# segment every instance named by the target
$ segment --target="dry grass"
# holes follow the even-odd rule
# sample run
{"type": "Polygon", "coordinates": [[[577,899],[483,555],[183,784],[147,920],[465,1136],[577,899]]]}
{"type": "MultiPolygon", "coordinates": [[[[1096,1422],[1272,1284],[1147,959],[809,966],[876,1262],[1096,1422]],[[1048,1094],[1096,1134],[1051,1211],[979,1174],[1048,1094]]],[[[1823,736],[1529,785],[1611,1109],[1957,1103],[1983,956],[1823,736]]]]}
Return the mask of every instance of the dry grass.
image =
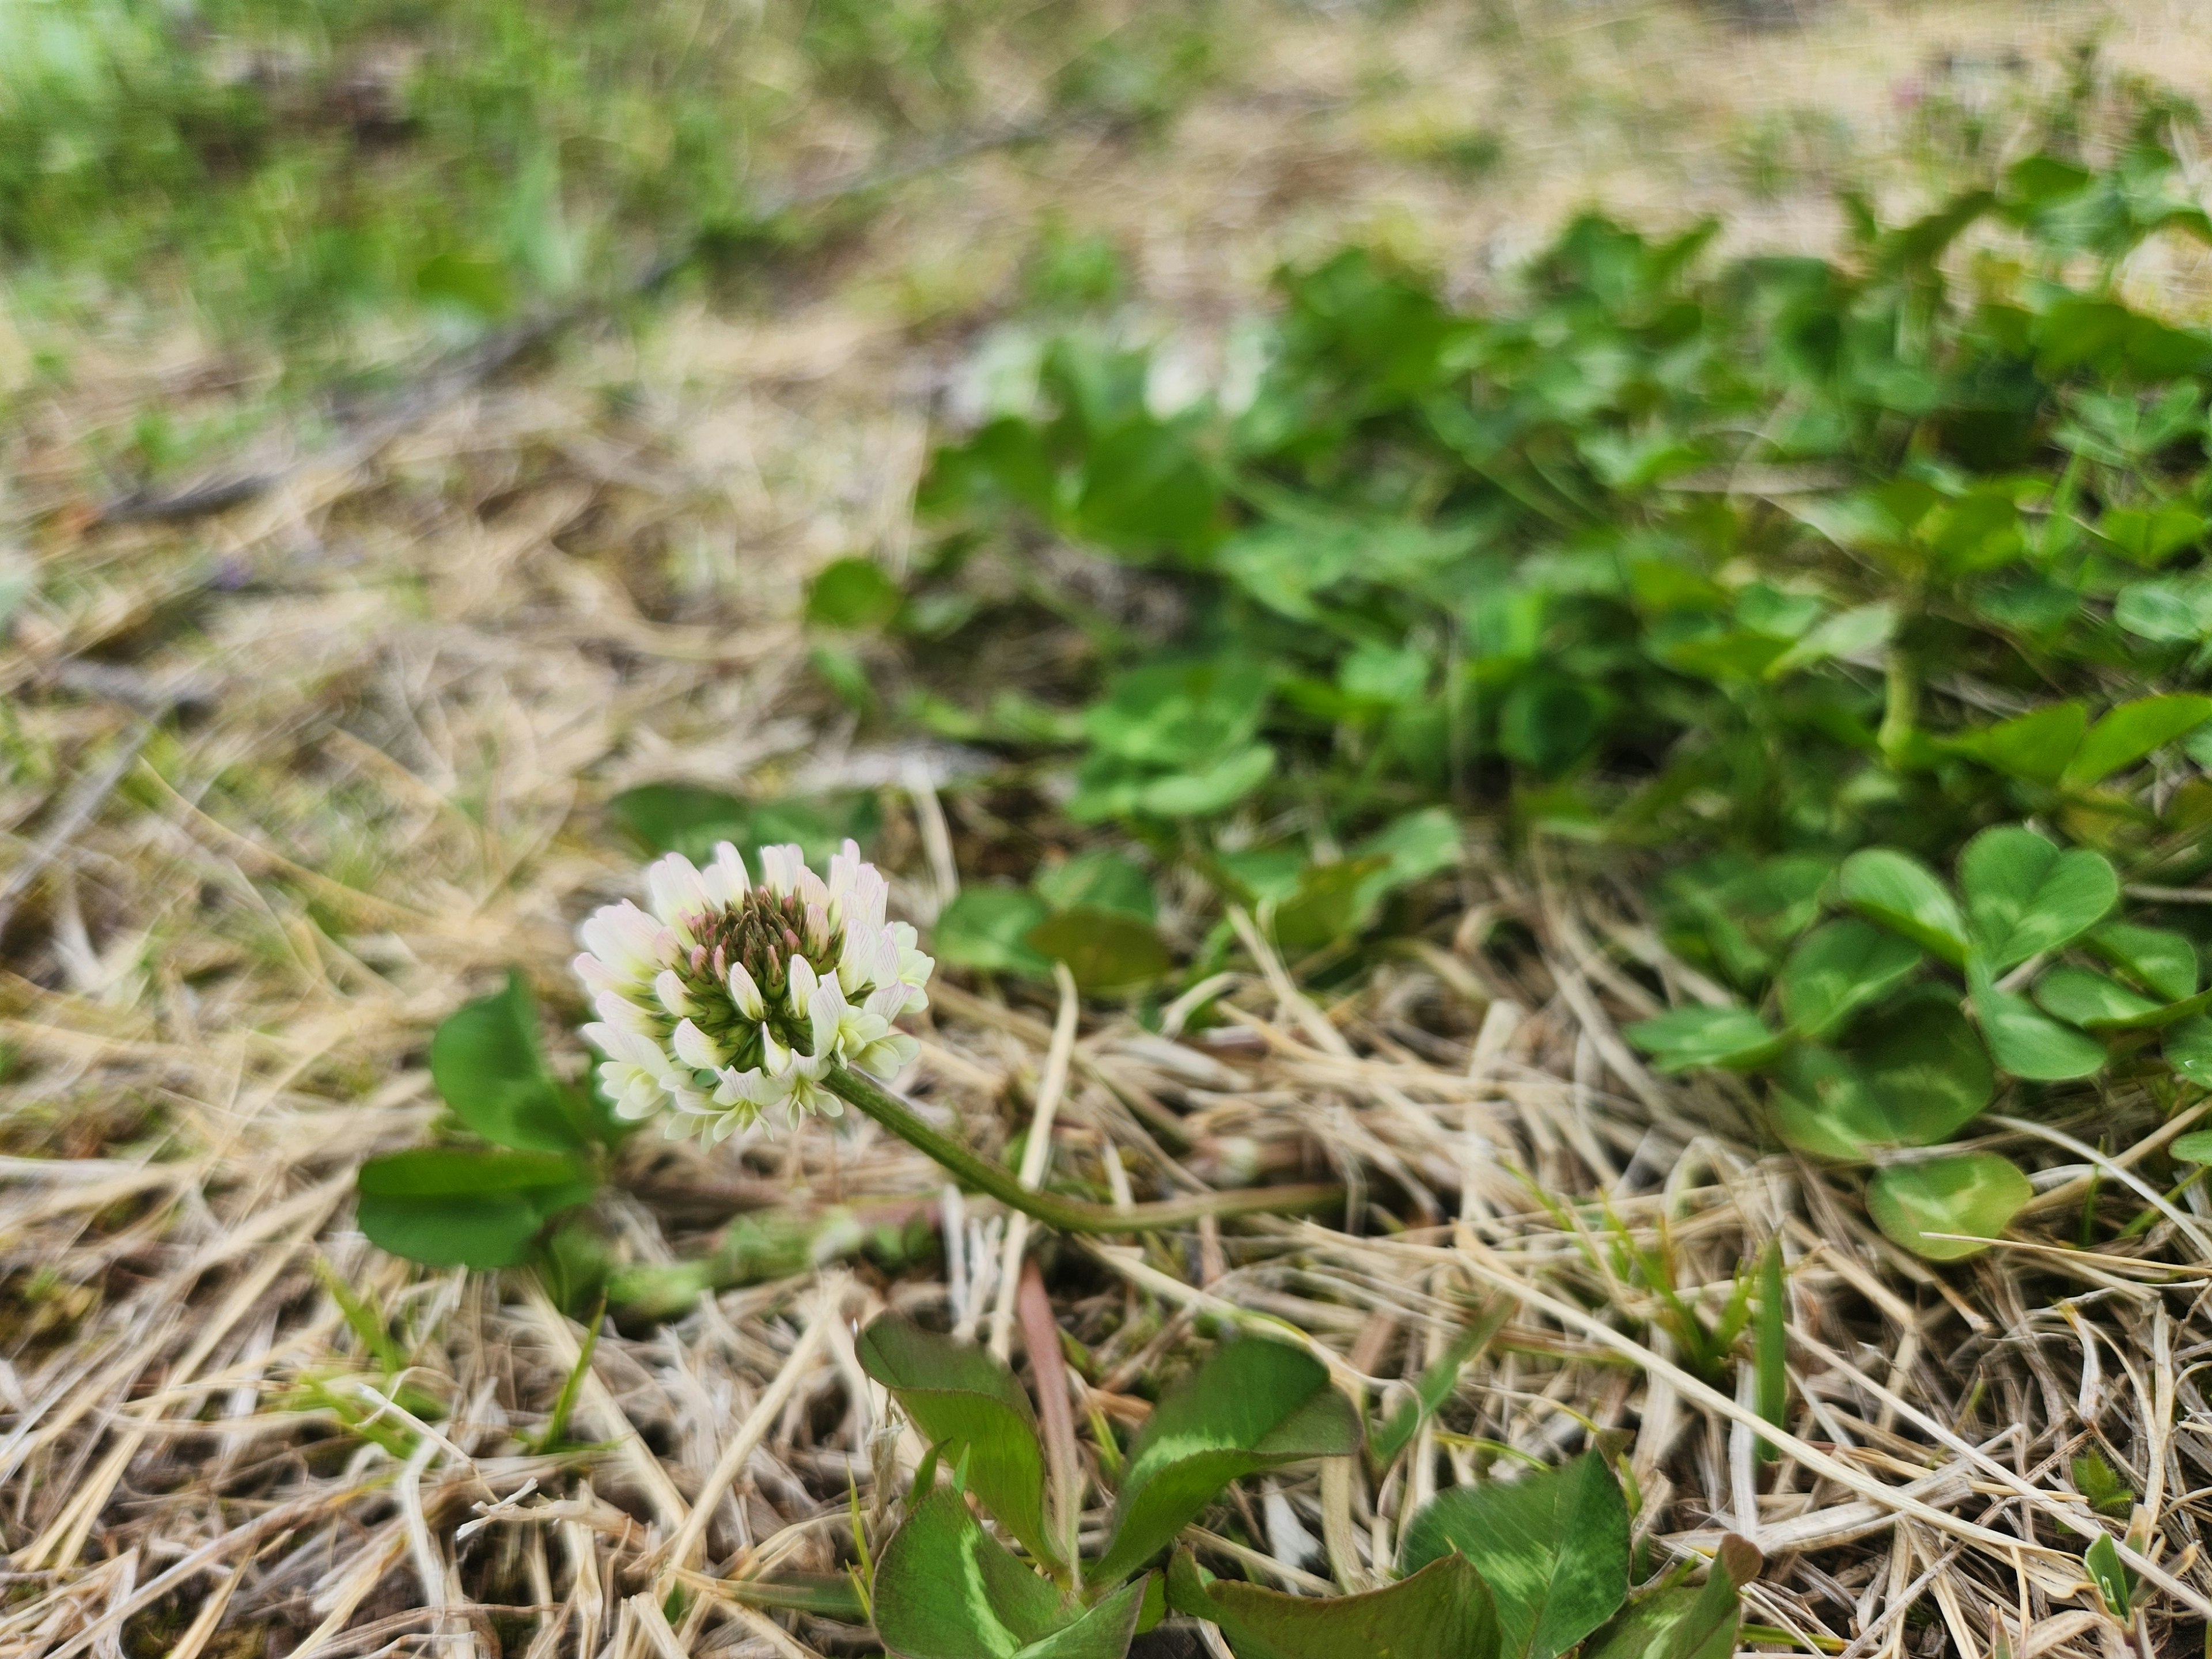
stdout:
{"type": "MultiPolygon", "coordinates": [[[[728,1293],[666,1329],[601,1338],[576,1414],[592,1455],[528,1455],[578,1354],[579,1333],[523,1278],[427,1274],[373,1251],[349,1224],[356,1165],[418,1137],[435,1110],[420,1054],[434,1021],[515,962],[562,1007],[570,926],[631,878],[595,804],[649,777],[768,789],[884,784],[902,903],[924,919],[944,892],[905,786],[917,754],[865,747],[808,677],[793,611],[808,571],[855,548],[901,560],[932,411],[1048,209],[1115,234],[1137,272],[1137,320],[1209,350],[1277,259],[1356,231],[1399,239],[1476,285],[1584,200],[1671,216],[1727,207],[1741,241],[1806,246],[1826,235],[1817,185],[1751,200],[1729,158],[1744,123],[1798,106],[1837,112],[1876,153],[1899,118],[1894,89],[1950,48],[1955,83],[2016,45],[2038,65],[2089,9],[1821,7],[1806,29],[1741,34],[1677,9],[1519,4],[1498,31],[1303,13],[1159,148],[1081,135],[903,185],[870,224],[743,316],[680,305],[633,337],[601,337],[231,514],[185,526],[87,526],[76,456],[88,424],[161,390],[128,366],[27,419],[11,452],[21,523],[46,580],[0,663],[9,701],[0,1014],[0,1530],[10,1549],[0,1650],[46,1656],[362,1655],[399,1649],[594,1655],[840,1652],[864,1633],[749,1613],[716,1590],[722,1579],[850,1559],[848,1492],[879,1526],[913,1458],[852,1357],[852,1324],[889,1303],[991,1328],[1004,1219],[972,1200],[954,1226],[946,1279],[842,1269],[728,1293]],[[410,1421],[321,1276],[334,1273],[392,1324],[435,1425],[410,1421]],[[1499,170],[1457,180],[1419,157],[1453,123],[1503,131],[1499,170]],[[699,1596],[672,1632],[649,1591],[678,1566],[699,1596]],[[395,1429],[396,1458],[339,1419],[395,1429]]],[[[1733,1099],[1650,1078],[1614,1031],[1649,1004],[1624,959],[1674,974],[1621,887],[1475,860],[1434,940],[1324,1011],[1265,952],[1231,990],[1226,1036],[1171,1043],[1084,1010],[1054,1130],[1061,1169],[1160,1189],[1334,1166],[1355,1197],[1346,1227],[1285,1223],[1046,1255],[1063,1326],[1092,1350],[1083,1405],[1127,1420],[1207,1321],[1287,1320],[1370,1399],[1398,1392],[1473,1307],[1507,1295],[1514,1316],[1412,1458],[1381,1486],[1291,1479],[1248,1525],[1274,1555],[1222,1555],[1295,1585],[1362,1583],[1426,1493],[1500,1455],[1553,1456],[1605,1431],[1627,1435],[1655,1562],[1748,1534],[1768,1554],[1752,1617],[1856,1658],[2179,1651],[2212,1611],[2201,1532],[2212,1413],[2199,1390],[2212,1237],[2199,1188],[2170,1204],[2128,1169],[2184,1122],[2122,1097],[2089,1124],[1992,1127],[2045,1190],[2015,1243],[1939,1273],[1887,1247],[1828,1174],[1753,1152],[1733,1099]],[[1778,1232],[1792,1267],[1794,1431],[1766,1467],[1732,1378],[1696,1376],[1620,1248],[1663,1255],[1685,1303],[1717,1307],[1740,1266],[1778,1232]],[[2078,1570],[2086,1535],[2120,1528],[2162,1591],[2130,1630],[2102,1617],[2078,1570]],[[2132,1520],[2091,1516],[2075,1489],[2074,1460],[2096,1452],[2137,1496],[2132,1520]],[[2156,1212],[2124,1246],[2070,1249],[2073,1219],[2089,1201],[2156,1212]]],[[[640,1261],[692,1250],[732,1200],[939,1202],[933,1168],[865,1122],[723,1153],[641,1147],[611,1221],[640,1261]]],[[[1035,1110],[1054,1013],[946,990],[910,1087],[996,1150],[1035,1110]]],[[[2124,8],[2114,51],[2185,83],[2209,49],[2183,4],[2124,8]]]]}

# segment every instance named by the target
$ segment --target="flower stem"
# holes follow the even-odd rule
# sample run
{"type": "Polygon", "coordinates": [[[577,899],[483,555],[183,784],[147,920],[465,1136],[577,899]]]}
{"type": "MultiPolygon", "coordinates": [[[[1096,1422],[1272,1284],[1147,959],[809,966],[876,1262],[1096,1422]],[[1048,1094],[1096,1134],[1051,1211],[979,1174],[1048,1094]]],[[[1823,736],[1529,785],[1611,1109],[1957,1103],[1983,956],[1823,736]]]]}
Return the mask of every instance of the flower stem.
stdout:
{"type": "Polygon", "coordinates": [[[934,1160],[961,1184],[984,1194],[1044,1224],[1071,1233],[1107,1234],[1169,1230],[1188,1226],[1206,1217],[1222,1218],[1261,1212],[1292,1213],[1322,1209],[1343,1200],[1342,1188],[1328,1184],[1274,1187],[1202,1194],[1188,1198],[1119,1208],[1024,1188],[1014,1173],[981,1157],[933,1127],[890,1091],[856,1071],[842,1066],[832,1069],[823,1081],[833,1092],[934,1160]]]}

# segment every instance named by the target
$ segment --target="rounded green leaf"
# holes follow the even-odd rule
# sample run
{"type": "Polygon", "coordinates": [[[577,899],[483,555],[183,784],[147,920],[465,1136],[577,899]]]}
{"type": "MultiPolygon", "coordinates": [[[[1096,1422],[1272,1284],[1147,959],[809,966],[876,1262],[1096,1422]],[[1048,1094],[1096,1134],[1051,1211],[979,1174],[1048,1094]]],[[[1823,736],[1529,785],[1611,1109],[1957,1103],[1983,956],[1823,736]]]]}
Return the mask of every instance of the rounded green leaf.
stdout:
{"type": "Polygon", "coordinates": [[[1954,965],[1963,962],[1966,949],[1966,927],[1957,905],[1939,878],[1918,860],[1893,849],[1875,848],[1859,852],[1845,860],[1837,875],[1837,896],[1843,904],[1881,926],[1900,934],[1954,965]]]}
{"type": "Polygon", "coordinates": [[[1960,883],[1978,945],[1994,972],[2001,973],[2033,956],[2063,947],[2093,927],[2117,903],[2120,884],[2111,864],[2100,854],[2086,849],[2063,850],[2043,836],[2018,825],[1986,830],[1969,842],[1960,859],[1960,883]]]}
{"type": "Polygon", "coordinates": [[[2179,1075],[2201,1085],[2212,1086],[2212,1016],[2200,1014],[2182,1020],[2166,1030],[2161,1042],[2162,1055],[2179,1075]]]}
{"type": "Polygon", "coordinates": [[[963,1454],[969,1458],[968,1485],[980,1501],[1024,1546],[1040,1556],[1056,1559],[1060,1552],[1048,1533],[1044,1511],[1044,1465],[1030,1399],[1007,1367],[988,1351],[922,1328],[904,1317],[886,1315],[872,1322],[859,1338],[857,1354],[866,1373],[892,1393],[925,1438],[956,1462],[963,1454]]]}
{"type": "Polygon", "coordinates": [[[1673,1073],[1704,1066],[1742,1070],[1759,1065],[1780,1052],[1782,1042],[1752,1010],[1735,1007],[1685,1006],[1630,1025],[1625,1033],[1634,1044],[1652,1054],[1660,1070],[1673,1073]]]}
{"type": "Polygon", "coordinates": [[[518,1264],[526,1259],[537,1234],[556,1214],[591,1200],[597,1185],[580,1163],[569,1158],[538,1152],[421,1148],[369,1161],[359,1171],[356,1220],[366,1236],[381,1249],[426,1265],[489,1270],[518,1264]]]}
{"type": "Polygon", "coordinates": [[[1312,1598],[1293,1595],[1245,1583],[1204,1578],[1188,1551],[1177,1551],[1168,1574],[1168,1601],[1178,1612],[1218,1625],[1238,1659],[1492,1659],[1500,1651],[1498,1622],[1489,1587],[1469,1561],[1449,1553],[1392,1584],[1357,1595],[1312,1598]]]}
{"type": "Polygon", "coordinates": [[[1300,1347],[1247,1335],[1226,1343],[1159,1401],[1129,1452],[1108,1547],[1090,1576],[1108,1583],[1139,1566],[1168,1544],[1231,1480],[1298,1461],[1354,1454],[1361,1443],[1359,1420],[1350,1401],[1332,1385],[1326,1366],[1300,1347]]]}
{"type": "Polygon", "coordinates": [[[1953,1261],[1976,1255],[1996,1238],[2034,1195],[2029,1181],[2009,1159],[1992,1153],[1973,1152],[1884,1170],[1870,1183],[1867,1199],[1869,1215],[1891,1241],[1930,1261],[1953,1261]]]}
{"type": "Polygon", "coordinates": [[[886,625],[896,617],[905,600],[900,586],[872,558],[852,556],[832,562],[818,572],[809,586],[805,608],[805,621],[817,626],[850,630],[874,629],[886,625]]]}
{"type": "Polygon", "coordinates": [[[2087,788],[2137,763],[2166,744],[2187,734],[2212,716],[2212,696],[2193,694],[2172,694],[2146,697],[2115,707],[2090,727],[2061,775],[2060,785],[2069,789],[2087,788]]]}
{"type": "Polygon", "coordinates": [[[1135,795],[1137,811],[1157,817],[1173,818],[1200,817],[1224,810],[1259,787],[1273,771],[1276,760],[1274,750],[1261,742],[1232,750],[1201,770],[1169,774],[1140,785],[1135,795]]]}
{"type": "Polygon", "coordinates": [[[939,960],[948,965],[991,972],[1009,972],[1048,978],[1052,962],[1026,942],[1029,933],[1050,915],[1046,902],[1025,890],[994,884],[965,887],[939,915],[931,932],[931,946],[939,960]]]}
{"type": "Polygon", "coordinates": [[[1081,906],[1052,914],[1029,930],[1024,942],[1044,959],[1066,963],[1079,988],[1087,992],[1127,992],[1152,982],[1166,972],[1173,961],[1165,945],[1152,925],[1125,911],[1081,906]]]}
{"type": "Polygon", "coordinates": [[[2212,1130],[2203,1130],[2179,1136],[2168,1147],[2169,1155],[2178,1162],[2197,1164],[2212,1164],[2212,1130]]]}
{"type": "Polygon", "coordinates": [[[1921,949],[1909,939],[1848,918],[1828,923],[1802,939],[1785,963],[1777,981],[1782,1006],[1793,1030],[1814,1037],[1825,1036],[1841,1028],[1854,1013],[1883,998],[1912,975],[1923,960],[1921,949]]]}
{"type": "Polygon", "coordinates": [[[1054,911],[1085,908],[1124,913],[1150,925],[1156,918],[1158,905],[1151,881],[1140,867],[1121,854],[1106,848],[1079,853],[1060,863],[1039,870],[1031,881],[1034,890],[1054,911]]]}
{"type": "Polygon", "coordinates": [[[2047,707],[1986,728],[1965,733],[1951,740],[1948,747],[1972,755],[2002,774],[2045,785],[2055,785],[2079,746],[2088,726],[2086,707],[2076,701],[2047,707]]]}
{"type": "Polygon", "coordinates": [[[2065,1023],[2093,1030],[2120,1025],[2157,1011],[2159,1005],[2103,975],[2063,963],[2042,975],[2033,988],[2033,1000],[2045,1012],[2065,1023]]]}
{"type": "Polygon", "coordinates": [[[1881,1146],[1932,1145],[1948,1138],[1983,1110],[1995,1088],[1990,1059],[1969,1024],[1948,1000],[1914,997],[1863,1020],[1843,1050],[1805,1043],[1791,1049],[1778,1066],[1772,1105],[1783,1139],[1814,1156],[1855,1160],[1881,1146]]]}
{"type": "Polygon", "coordinates": [[[2121,970],[2151,993],[2170,1002],[2194,995],[2199,984],[2199,963],[2195,947],[2187,937],[2178,933],[2117,921],[2097,928],[2086,940],[2087,948],[2121,970]]]}
{"type": "Polygon", "coordinates": [[[1628,1510],[1619,1484],[1600,1455],[1593,1451],[1557,1469],[1541,1470],[1510,1482],[1492,1480],[1443,1492],[1409,1522],[1401,1547],[1401,1569],[1408,1573],[1456,1553],[1473,1565],[1494,1596],[1504,1659],[1554,1659],[1611,1618],[1627,1595],[1630,1564],[1628,1510]]]}
{"type": "Polygon", "coordinates": [[[878,1633],[891,1652],[903,1659],[1012,1659],[1066,1624],[1073,1613],[1054,1587],[1024,1566],[981,1528],[958,1492],[944,1486],[921,1498],[884,1547],[876,1571],[872,1597],[878,1633]]]}
{"type": "Polygon", "coordinates": [[[2107,1057],[2102,1043],[2041,1013],[2024,998],[1997,989],[1986,966],[1977,957],[1967,964],[1972,1003],[1989,1052],[2002,1070],[2028,1080],[2060,1081],[2091,1076],[2102,1068],[2107,1057]]]}
{"type": "Polygon", "coordinates": [[[497,1145],[524,1151],[554,1152],[582,1150],[588,1139],[577,1121],[582,1115],[548,1069],[539,1047],[534,1002],[522,975],[512,970],[501,992],[467,1003],[440,1024],[431,1040],[428,1060],[433,1083],[442,1099],[469,1129],[497,1145]]]}

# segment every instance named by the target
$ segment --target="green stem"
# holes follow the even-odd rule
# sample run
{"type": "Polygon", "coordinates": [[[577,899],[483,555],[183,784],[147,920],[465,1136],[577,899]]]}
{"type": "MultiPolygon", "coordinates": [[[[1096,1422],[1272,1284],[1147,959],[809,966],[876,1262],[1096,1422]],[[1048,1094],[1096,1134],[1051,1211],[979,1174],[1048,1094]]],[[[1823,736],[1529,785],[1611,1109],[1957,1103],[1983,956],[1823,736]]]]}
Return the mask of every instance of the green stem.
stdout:
{"type": "Polygon", "coordinates": [[[833,1092],[932,1158],[963,1185],[984,1194],[1044,1224],[1069,1233],[1108,1234],[1170,1230],[1188,1226],[1206,1217],[1224,1218],[1260,1212],[1290,1213],[1322,1209],[1343,1200],[1342,1188],[1327,1184],[1243,1189],[1119,1208],[1024,1188],[1012,1171],[981,1158],[927,1123],[897,1097],[860,1073],[837,1066],[823,1079],[833,1092]]]}

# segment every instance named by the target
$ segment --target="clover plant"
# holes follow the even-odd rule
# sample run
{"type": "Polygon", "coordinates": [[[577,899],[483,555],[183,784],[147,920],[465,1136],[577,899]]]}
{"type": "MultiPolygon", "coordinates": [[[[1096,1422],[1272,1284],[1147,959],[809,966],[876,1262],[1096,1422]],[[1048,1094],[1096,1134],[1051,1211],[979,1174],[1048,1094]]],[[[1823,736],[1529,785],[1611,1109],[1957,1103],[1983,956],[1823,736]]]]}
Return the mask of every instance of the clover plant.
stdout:
{"type": "Polygon", "coordinates": [[[898,1659],[1121,1659],[1133,1635],[1172,1612],[1216,1624],[1238,1659],[1545,1659],[1578,1650],[1589,1659],[1703,1659],[1732,1651],[1739,1620],[1737,1589],[1757,1568],[1757,1554],[1733,1540],[1698,1589],[1670,1573],[1630,1598],[1630,1513],[1620,1483],[1601,1453],[1589,1452],[1564,1468],[1446,1491],[1410,1519],[1389,1583],[1358,1594],[1315,1599],[1211,1576],[1179,1539],[1233,1480],[1361,1449],[1361,1418],[1319,1361],[1300,1346],[1253,1334],[1224,1343],[1160,1400],[1124,1455],[1097,1554],[1078,1559],[1046,1517],[1079,1509],[1086,1493],[1053,1494],[1035,1410],[1015,1375],[987,1352],[887,1315],[862,1333],[858,1352],[867,1373],[890,1391],[927,1446],[900,1526],[878,1553],[869,1601],[878,1634],[898,1659]],[[1024,1552],[1026,1560],[986,1529],[977,1507],[1024,1552]]]}

